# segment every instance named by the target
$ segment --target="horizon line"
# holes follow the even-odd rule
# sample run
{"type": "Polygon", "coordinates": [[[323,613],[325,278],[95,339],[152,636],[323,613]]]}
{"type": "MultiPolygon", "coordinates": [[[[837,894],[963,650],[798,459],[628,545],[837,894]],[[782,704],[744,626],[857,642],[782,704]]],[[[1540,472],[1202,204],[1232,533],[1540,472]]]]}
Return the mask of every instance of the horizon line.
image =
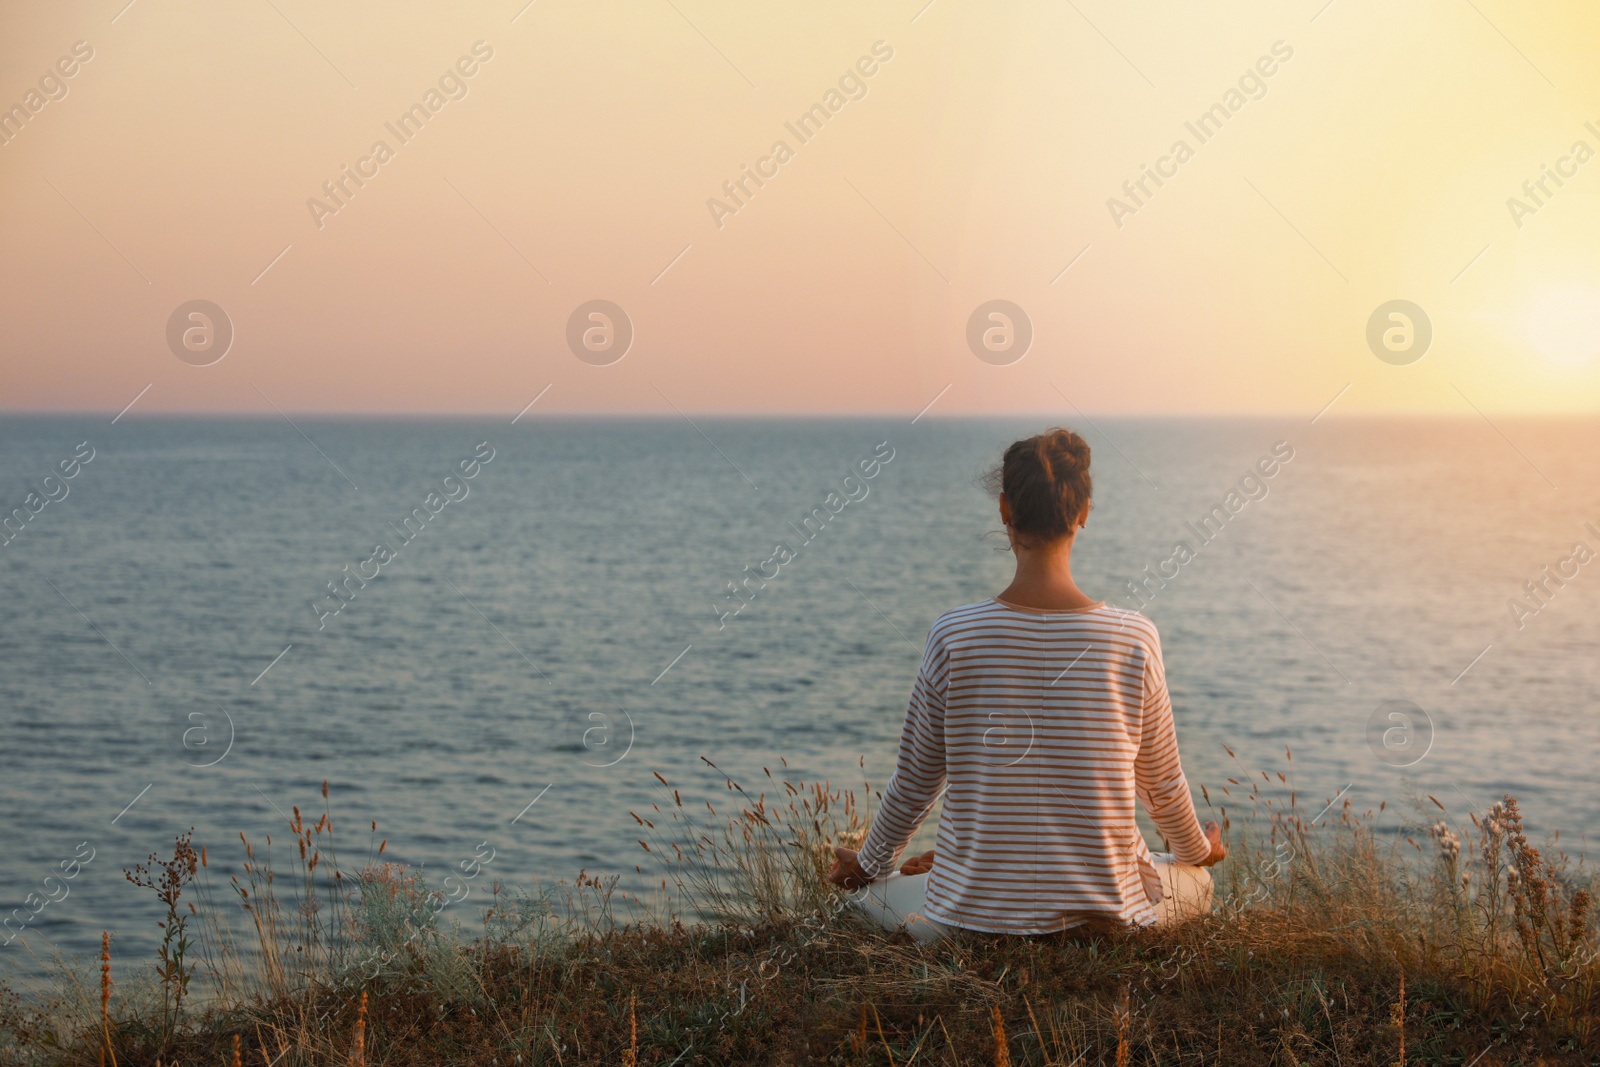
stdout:
{"type": "MultiPolygon", "coordinates": [[[[287,413],[303,418],[348,421],[454,421],[509,417],[505,411],[473,410],[460,411],[325,409],[286,409],[287,413]]],[[[1099,410],[1090,412],[1074,411],[1078,420],[1108,419],[1178,421],[1276,421],[1300,418],[1311,424],[1304,411],[1214,411],[1208,412],[1099,410]]],[[[794,421],[911,419],[901,410],[841,412],[686,409],[686,413],[704,419],[794,421]]],[[[284,412],[254,410],[178,408],[158,411],[127,411],[118,421],[158,421],[164,419],[205,419],[223,421],[270,421],[283,418],[284,412]]],[[[536,417],[518,421],[586,420],[593,421],[679,421],[685,412],[596,410],[541,411],[536,417]]],[[[1315,422],[1378,420],[1482,420],[1479,412],[1376,410],[1321,414],[1315,422]]],[[[1072,420],[1059,411],[927,413],[916,421],[963,422],[1003,420],[1072,420]]],[[[0,418],[100,418],[114,413],[110,408],[58,408],[16,409],[0,408],[0,418]]],[[[1562,420],[1600,418],[1600,409],[1589,411],[1495,410],[1496,416],[1521,419],[1562,420]]]]}

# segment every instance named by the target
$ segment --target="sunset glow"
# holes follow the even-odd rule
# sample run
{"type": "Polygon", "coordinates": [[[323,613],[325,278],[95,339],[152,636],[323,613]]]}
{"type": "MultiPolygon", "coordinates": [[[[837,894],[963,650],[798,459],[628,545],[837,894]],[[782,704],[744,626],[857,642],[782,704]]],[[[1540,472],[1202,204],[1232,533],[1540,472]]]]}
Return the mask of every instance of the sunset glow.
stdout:
{"type": "Polygon", "coordinates": [[[6,410],[118,410],[149,383],[137,411],[271,413],[263,395],[285,410],[376,413],[514,411],[548,384],[543,411],[629,413],[714,412],[917,412],[948,385],[933,415],[1055,410],[1063,393],[1083,411],[1123,413],[1314,413],[1350,383],[1333,412],[1466,413],[1456,388],[1498,412],[1591,412],[1600,406],[1595,295],[1600,284],[1600,73],[1591,60],[1600,18],[1588,5],[1252,3],[1222,11],[1030,4],[994,9],[939,2],[786,12],[729,5],[480,3],[422,14],[369,5],[145,3],[11,9],[0,42],[0,102],[10,109],[0,150],[0,283],[7,297],[0,403],[6,410]],[[163,334],[170,313],[195,298],[223,307],[237,334],[227,358],[201,368],[173,358],[163,334]],[[1425,309],[1436,336],[1430,354],[1408,367],[1384,364],[1363,343],[1372,309],[1397,298],[1425,309]],[[575,358],[564,339],[570,314],[595,298],[623,307],[636,335],[627,358],[599,367],[575,358]],[[973,309],[998,298],[1024,309],[1034,336],[1027,357],[1001,367],[973,357],[964,336],[973,309]]]}

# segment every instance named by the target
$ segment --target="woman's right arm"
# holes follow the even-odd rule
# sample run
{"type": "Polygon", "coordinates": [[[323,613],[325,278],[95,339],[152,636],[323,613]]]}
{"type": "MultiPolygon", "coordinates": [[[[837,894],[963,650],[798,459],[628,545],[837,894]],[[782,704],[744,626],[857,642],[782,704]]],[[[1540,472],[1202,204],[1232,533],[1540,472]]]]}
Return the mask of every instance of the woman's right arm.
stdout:
{"type": "Polygon", "coordinates": [[[1153,821],[1172,849],[1175,861],[1188,865],[1212,865],[1226,854],[1220,843],[1220,830],[1201,826],[1180,760],[1173,714],[1159,644],[1152,627],[1152,640],[1145,671],[1145,694],[1139,750],[1135,763],[1136,792],[1153,821]]]}

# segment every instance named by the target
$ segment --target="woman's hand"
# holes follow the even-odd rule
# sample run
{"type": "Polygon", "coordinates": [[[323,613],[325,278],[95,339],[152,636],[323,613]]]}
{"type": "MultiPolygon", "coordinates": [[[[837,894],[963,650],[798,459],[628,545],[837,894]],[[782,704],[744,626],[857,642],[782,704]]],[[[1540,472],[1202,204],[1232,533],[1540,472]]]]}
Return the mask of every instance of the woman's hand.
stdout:
{"type": "Polygon", "coordinates": [[[1221,862],[1227,855],[1227,848],[1221,838],[1221,829],[1215,821],[1208,821],[1204,826],[1204,831],[1211,848],[1210,856],[1198,865],[1204,867],[1209,867],[1221,862]]]}
{"type": "Polygon", "coordinates": [[[928,873],[933,867],[935,856],[935,850],[930,850],[926,853],[910,858],[902,867],[900,872],[904,875],[915,875],[928,873]]]}
{"type": "Polygon", "coordinates": [[[867,885],[871,880],[860,865],[857,851],[841,847],[835,845],[834,850],[836,862],[828,877],[829,881],[846,889],[853,890],[867,885]]]}

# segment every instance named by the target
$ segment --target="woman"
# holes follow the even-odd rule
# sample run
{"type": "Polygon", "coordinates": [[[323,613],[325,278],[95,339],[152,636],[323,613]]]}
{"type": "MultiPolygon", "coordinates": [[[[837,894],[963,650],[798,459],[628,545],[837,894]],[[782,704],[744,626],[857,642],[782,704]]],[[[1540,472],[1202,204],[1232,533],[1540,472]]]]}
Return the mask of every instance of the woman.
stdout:
{"type": "Polygon", "coordinates": [[[896,766],[859,853],[837,847],[833,883],[867,892],[856,904],[884,928],[906,927],[919,940],[933,940],[957,928],[995,933],[1048,934],[1100,921],[1147,926],[1209,911],[1212,892],[1208,868],[1227,855],[1216,822],[1201,827],[1182,771],[1156,627],[1144,616],[1095,601],[1081,591],[1071,576],[1070,551],[1091,510],[1090,449],[1079,435],[1057,428],[1011,445],[991,478],[1016,561],[1015,579],[999,596],[947,612],[934,623],[909,703],[896,766]],[[933,850],[894,870],[900,854],[944,789],[944,805],[933,850]],[[1136,823],[1135,799],[1142,803],[1173,851],[1152,855],[1136,823]]]}

